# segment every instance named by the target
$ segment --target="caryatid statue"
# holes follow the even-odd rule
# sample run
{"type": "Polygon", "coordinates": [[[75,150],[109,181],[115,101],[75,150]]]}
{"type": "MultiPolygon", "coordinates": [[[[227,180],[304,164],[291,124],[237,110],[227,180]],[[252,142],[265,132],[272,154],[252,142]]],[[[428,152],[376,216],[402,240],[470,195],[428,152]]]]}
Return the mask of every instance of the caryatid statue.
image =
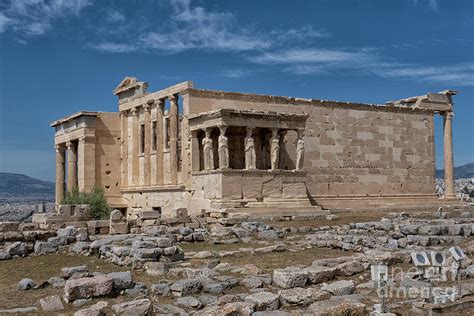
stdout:
{"type": "Polygon", "coordinates": [[[204,170],[213,170],[214,168],[214,163],[212,139],[210,138],[210,134],[211,130],[206,128],[205,132],[205,136],[202,141],[203,149],[204,170]]]}
{"type": "Polygon", "coordinates": [[[218,139],[218,145],[219,163],[219,167],[220,169],[224,169],[229,168],[229,156],[228,143],[228,139],[225,135],[227,127],[228,126],[221,126],[222,127],[219,127],[220,131],[220,135],[218,139]]]}
{"type": "Polygon", "coordinates": [[[271,156],[271,170],[275,170],[279,168],[280,152],[280,141],[277,129],[273,129],[275,130],[272,130],[272,134],[270,150],[271,156]]]}
{"type": "Polygon", "coordinates": [[[298,136],[297,145],[296,152],[297,150],[296,165],[296,169],[299,170],[303,169],[304,165],[304,161],[305,149],[303,137],[304,136],[302,131],[298,131],[298,136]]]}
{"type": "Polygon", "coordinates": [[[256,169],[256,160],[255,145],[254,140],[252,136],[253,128],[247,128],[247,134],[245,140],[245,169],[250,170],[256,169]]]}

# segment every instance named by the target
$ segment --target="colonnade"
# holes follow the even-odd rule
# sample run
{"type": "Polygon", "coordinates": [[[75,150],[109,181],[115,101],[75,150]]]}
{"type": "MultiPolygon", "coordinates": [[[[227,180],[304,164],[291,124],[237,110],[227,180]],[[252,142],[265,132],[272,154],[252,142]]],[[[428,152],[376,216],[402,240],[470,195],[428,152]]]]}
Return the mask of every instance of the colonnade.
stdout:
{"type": "MultiPolygon", "coordinates": [[[[224,169],[229,169],[229,147],[226,132],[229,126],[216,126],[193,131],[191,140],[192,146],[193,171],[205,170],[224,169]],[[214,166],[214,148],[213,141],[211,137],[211,132],[217,127],[220,133],[218,139],[218,155],[219,166],[214,166]],[[202,130],[205,135],[201,142],[202,152],[200,150],[198,134],[202,130]],[[201,155],[202,155],[203,166],[200,165],[201,155]]],[[[271,137],[269,141],[271,170],[276,170],[280,169],[280,157],[281,143],[288,129],[271,128],[271,137]]],[[[246,135],[244,140],[245,162],[245,170],[257,170],[257,158],[255,146],[255,140],[253,134],[255,128],[251,127],[246,127],[246,135]]],[[[304,163],[304,157],[305,149],[303,136],[304,136],[303,130],[297,129],[296,158],[295,169],[299,170],[303,169],[304,163]]]]}
{"type": "Polygon", "coordinates": [[[178,185],[178,167],[179,161],[178,152],[179,120],[178,95],[171,95],[165,98],[149,101],[146,103],[130,109],[121,111],[122,149],[122,187],[128,187],[139,186],[140,166],[139,156],[144,156],[144,168],[143,173],[145,186],[154,185],[160,186],[165,185],[164,171],[165,162],[164,155],[168,136],[169,138],[169,157],[170,175],[168,185],[178,185]],[[164,124],[165,120],[164,111],[166,99],[170,101],[169,118],[169,135],[165,134],[164,124]],[[153,182],[151,175],[152,171],[151,164],[153,153],[155,154],[156,168],[156,175],[153,182]],[[143,123],[144,131],[140,131],[140,114],[143,114],[143,123]],[[151,112],[156,107],[156,121],[152,121],[151,112]],[[129,129],[128,118],[131,114],[132,118],[131,131],[129,129]],[[128,170],[131,170],[131,183],[129,183],[128,170]],[[131,158],[129,161],[129,146],[131,145],[131,158]],[[127,166],[131,162],[131,167],[127,166]],[[155,142],[156,146],[152,146],[155,142]]]}

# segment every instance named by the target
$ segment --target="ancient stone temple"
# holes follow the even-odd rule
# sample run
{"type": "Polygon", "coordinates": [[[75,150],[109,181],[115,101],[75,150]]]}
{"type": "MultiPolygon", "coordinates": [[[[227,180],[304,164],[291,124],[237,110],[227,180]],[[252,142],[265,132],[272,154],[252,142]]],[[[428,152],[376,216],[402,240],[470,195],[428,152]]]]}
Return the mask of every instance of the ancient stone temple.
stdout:
{"type": "Polygon", "coordinates": [[[147,92],[147,83],[127,76],[113,91],[118,98],[118,112],[112,113],[82,111],[51,123],[55,130],[56,162],[56,199],[59,204],[66,191],[75,188],[85,192],[96,186],[104,188],[108,201],[113,207],[127,209],[128,214],[141,210],[169,211],[186,207],[191,214],[199,214],[205,210],[224,210],[228,212],[253,212],[278,211],[289,213],[318,211],[322,208],[413,205],[424,205],[438,201],[435,191],[434,114],[444,115],[444,148],[446,172],[446,199],[454,198],[452,132],[453,105],[452,96],[457,93],[451,90],[390,102],[385,105],[363,104],[194,89],[192,82],[187,81],[155,92],[147,92]]]}

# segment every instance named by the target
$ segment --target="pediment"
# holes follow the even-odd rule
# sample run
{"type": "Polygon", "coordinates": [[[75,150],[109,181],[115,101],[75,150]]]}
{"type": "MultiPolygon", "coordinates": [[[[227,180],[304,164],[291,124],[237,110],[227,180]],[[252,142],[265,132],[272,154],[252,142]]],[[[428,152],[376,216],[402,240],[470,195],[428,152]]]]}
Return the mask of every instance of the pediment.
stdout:
{"type": "Polygon", "coordinates": [[[113,91],[114,95],[117,95],[129,90],[143,87],[145,91],[147,87],[148,86],[146,82],[140,82],[134,77],[125,77],[113,91]]]}

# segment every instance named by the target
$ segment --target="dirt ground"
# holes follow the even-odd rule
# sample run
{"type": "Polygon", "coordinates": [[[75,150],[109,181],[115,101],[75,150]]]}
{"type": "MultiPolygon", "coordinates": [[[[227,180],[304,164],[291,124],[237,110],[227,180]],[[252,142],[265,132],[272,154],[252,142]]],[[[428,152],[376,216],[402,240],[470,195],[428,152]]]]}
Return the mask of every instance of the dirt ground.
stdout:
{"type": "MultiPolygon", "coordinates": [[[[148,276],[142,272],[134,271],[127,267],[121,267],[92,256],[90,257],[62,253],[39,256],[29,256],[29,257],[0,261],[0,309],[6,309],[20,307],[37,306],[37,302],[42,298],[52,295],[56,295],[63,296],[63,288],[56,289],[49,287],[43,289],[23,291],[17,290],[17,283],[24,278],[31,278],[37,285],[46,280],[54,276],[60,277],[61,273],[61,268],[82,265],[87,265],[90,272],[101,272],[105,273],[121,271],[131,271],[135,281],[146,283],[148,285],[158,282],[159,278],[148,276]]],[[[118,302],[123,299],[119,297],[110,301],[109,305],[118,302]]]]}

